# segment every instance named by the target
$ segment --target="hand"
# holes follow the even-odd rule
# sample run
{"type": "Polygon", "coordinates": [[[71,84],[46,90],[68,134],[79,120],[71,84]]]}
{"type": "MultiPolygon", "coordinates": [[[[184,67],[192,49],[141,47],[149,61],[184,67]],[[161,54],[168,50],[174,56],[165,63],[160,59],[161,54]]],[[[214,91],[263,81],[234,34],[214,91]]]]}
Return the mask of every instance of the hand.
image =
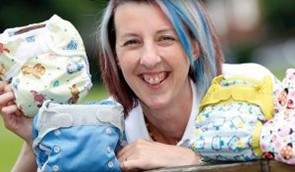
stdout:
{"type": "Polygon", "coordinates": [[[25,117],[20,110],[19,110],[14,102],[15,98],[11,88],[10,87],[7,82],[1,81],[0,82],[0,107],[1,115],[3,119],[5,127],[9,130],[13,132],[17,135],[21,137],[23,139],[30,145],[31,145],[32,139],[32,119],[30,118],[25,117]]]}
{"type": "Polygon", "coordinates": [[[125,171],[146,170],[164,167],[180,166],[187,165],[199,164],[201,161],[199,156],[194,152],[190,149],[176,146],[159,143],[140,139],[133,143],[129,144],[119,151],[118,155],[118,159],[120,162],[122,170],[125,171]]]}

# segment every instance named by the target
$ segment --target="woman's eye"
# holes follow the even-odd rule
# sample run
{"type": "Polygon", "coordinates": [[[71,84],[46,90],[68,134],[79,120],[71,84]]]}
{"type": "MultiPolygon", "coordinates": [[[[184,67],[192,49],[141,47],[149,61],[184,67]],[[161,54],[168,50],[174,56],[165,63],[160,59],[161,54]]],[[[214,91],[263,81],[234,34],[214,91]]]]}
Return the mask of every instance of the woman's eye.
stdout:
{"type": "Polygon", "coordinates": [[[176,40],[174,37],[170,36],[161,36],[158,40],[160,44],[165,45],[169,45],[175,42],[176,40]]]}
{"type": "Polygon", "coordinates": [[[135,40],[129,40],[123,43],[123,46],[135,46],[139,44],[140,42],[139,41],[134,39],[135,40]]]}

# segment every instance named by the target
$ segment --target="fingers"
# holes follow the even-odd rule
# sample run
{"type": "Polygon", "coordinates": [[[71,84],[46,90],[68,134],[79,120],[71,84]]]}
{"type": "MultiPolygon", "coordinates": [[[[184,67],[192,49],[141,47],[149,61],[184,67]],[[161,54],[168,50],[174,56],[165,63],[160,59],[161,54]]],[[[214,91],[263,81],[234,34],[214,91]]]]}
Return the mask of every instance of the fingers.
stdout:
{"type": "Polygon", "coordinates": [[[139,153],[140,150],[144,149],[145,145],[151,142],[142,139],[138,139],[138,140],[132,143],[127,145],[118,152],[117,156],[119,161],[123,161],[128,158],[131,159],[129,158],[132,154],[134,155],[135,153],[139,153]]]}
{"type": "Polygon", "coordinates": [[[0,109],[2,113],[5,113],[10,114],[14,112],[16,112],[16,115],[20,114],[18,110],[15,105],[14,100],[15,98],[11,88],[6,82],[1,81],[0,84],[0,109]]]}
{"type": "Polygon", "coordinates": [[[10,88],[6,88],[10,86],[6,83],[8,82],[2,81],[0,81],[0,95],[6,92],[7,92],[8,89],[10,89],[10,88]]]}
{"type": "Polygon", "coordinates": [[[9,104],[7,103],[14,100],[14,94],[11,92],[7,92],[1,95],[0,96],[0,106],[3,106],[9,104]]]}
{"type": "Polygon", "coordinates": [[[6,114],[11,114],[12,112],[16,112],[17,109],[14,108],[16,107],[14,101],[13,103],[14,97],[14,96],[12,92],[8,92],[6,93],[5,93],[1,95],[0,96],[0,111],[5,114],[8,113],[6,114]]]}
{"type": "Polygon", "coordinates": [[[4,90],[5,86],[6,85],[8,84],[4,81],[0,81],[0,91],[4,90]]]}
{"type": "Polygon", "coordinates": [[[119,161],[124,161],[128,156],[129,155],[131,154],[127,152],[130,152],[132,150],[133,144],[130,144],[126,146],[119,151],[117,156],[119,161]]]}
{"type": "Polygon", "coordinates": [[[18,111],[18,110],[17,106],[14,104],[10,105],[9,105],[2,108],[2,112],[5,114],[10,114],[19,112],[18,111]]]}
{"type": "Polygon", "coordinates": [[[120,165],[123,171],[137,171],[140,169],[148,169],[148,160],[146,159],[150,159],[146,156],[149,152],[149,148],[153,146],[153,142],[148,141],[146,140],[140,139],[126,146],[118,152],[117,157],[120,162],[120,165]]]}
{"type": "Polygon", "coordinates": [[[5,83],[4,86],[4,92],[8,92],[12,91],[12,90],[9,84],[5,83]]]}
{"type": "Polygon", "coordinates": [[[125,152],[128,152],[133,149],[134,149],[134,147],[138,149],[141,149],[139,148],[147,144],[154,143],[156,142],[152,142],[148,140],[143,139],[139,139],[137,140],[136,141],[132,143],[127,145],[119,151],[118,156],[122,156],[122,155],[127,153],[125,152]]]}
{"type": "Polygon", "coordinates": [[[143,171],[139,169],[138,166],[139,161],[137,160],[127,160],[120,163],[120,168],[125,172],[125,171],[128,172],[132,172],[143,171]]]}
{"type": "Polygon", "coordinates": [[[132,171],[130,170],[134,168],[131,166],[130,167],[130,162],[131,160],[131,165],[132,165],[132,161],[134,161],[132,156],[133,156],[134,149],[136,149],[135,146],[136,146],[135,143],[134,143],[127,145],[122,149],[118,152],[117,157],[120,163],[120,166],[123,171],[132,171]]]}
{"type": "Polygon", "coordinates": [[[0,81],[0,107],[6,106],[8,103],[9,102],[14,100],[14,98],[15,98],[11,88],[6,82],[2,81],[0,81]]]}

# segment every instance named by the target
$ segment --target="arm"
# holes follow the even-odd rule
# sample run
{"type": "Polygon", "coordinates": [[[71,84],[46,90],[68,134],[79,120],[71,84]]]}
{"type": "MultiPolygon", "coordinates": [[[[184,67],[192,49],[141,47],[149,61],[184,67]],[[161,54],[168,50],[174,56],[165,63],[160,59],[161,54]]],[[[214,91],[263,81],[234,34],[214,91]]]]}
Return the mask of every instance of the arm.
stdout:
{"type": "Polygon", "coordinates": [[[36,171],[36,166],[34,156],[31,148],[32,142],[32,119],[23,116],[17,107],[14,102],[14,95],[10,87],[6,82],[0,81],[0,115],[3,119],[4,124],[6,128],[25,140],[25,143],[20,154],[16,163],[13,169],[14,172],[24,172],[28,171],[29,172],[36,171]]]}
{"type": "Polygon", "coordinates": [[[24,143],[22,147],[22,149],[14,166],[12,170],[12,172],[32,172],[37,171],[37,166],[35,162],[35,157],[32,150],[31,146],[26,143],[24,143]]]}
{"type": "Polygon", "coordinates": [[[182,147],[171,145],[164,144],[150,141],[140,139],[130,144],[123,148],[118,154],[118,158],[121,164],[121,168],[125,171],[133,170],[138,169],[145,170],[164,167],[180,166],[187,165],[200,164],[201,161],[199,156],[194,152],[190,149],[182,147]]]}

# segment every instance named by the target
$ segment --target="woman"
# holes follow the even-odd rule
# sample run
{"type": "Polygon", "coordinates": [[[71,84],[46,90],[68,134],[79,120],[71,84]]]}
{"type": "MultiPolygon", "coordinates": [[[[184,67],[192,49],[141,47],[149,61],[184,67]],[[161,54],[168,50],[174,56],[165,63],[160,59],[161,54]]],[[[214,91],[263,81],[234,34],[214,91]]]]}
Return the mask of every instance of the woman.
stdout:
{"type": "MultiPolygon", "coordinates": [[[[125,115],[126,137],[129,144],[122,149],[117,155],[123,170],[145,169],[196,164],[200,163],[200,158],[191,148],[191,142],[193,138],[193,124],[195,116],[198,112],[198,105],[213,78],[221,73],[223,57],[214,29],[208,17],[206,10],[200,2],[196,0],[181,1],[177,0],[110,0],[103,17],[99,31],[101,50],[100,62],[102,75],[106,86],[114,99],[123,105],[125,115]]],[[[17,115],[19,111],[13,102],[13,94],[6,83],[1,83],[0,88],[2,93],[0,97],[1,112],[6,127],[20,136],[26,141],[22,152],[15,166],[13,171],[34,171],[36,167],[31,149],[31,121],[22,116],[17,115]]],[[[241,66],[224,66],[225,73],[229,75],[240,70],[241,66]]],[[[248,65],[245,71],[250,68],[261,71],[259,75],[270,74],[267,70],[256,65],[248,65]]]]}
{"type": "Polygon", "coordinates": [[[200,159],[192,150],[183,147],[189,147],[192,134],[192,121],[196,112],[198,101],[196,95],[202,95],[210,83],[211,79],[221,72],[222,54],[213,28],[207,17],[206,11],[198,1],[120,1],[116,0],[110,2],[103,19],[100,30],[100,37],[102,57],[101,66],[102,75],[111,95],[124,106],[126,119],[125,121],[127,141],[131,143],[120,151],[118,155],[121,165],[125,169],[131,169],[135,168],[146,169],[161,167],[196,164],[200,159]],[[146,140],[155,140],[151,142],[146,140]]]}

